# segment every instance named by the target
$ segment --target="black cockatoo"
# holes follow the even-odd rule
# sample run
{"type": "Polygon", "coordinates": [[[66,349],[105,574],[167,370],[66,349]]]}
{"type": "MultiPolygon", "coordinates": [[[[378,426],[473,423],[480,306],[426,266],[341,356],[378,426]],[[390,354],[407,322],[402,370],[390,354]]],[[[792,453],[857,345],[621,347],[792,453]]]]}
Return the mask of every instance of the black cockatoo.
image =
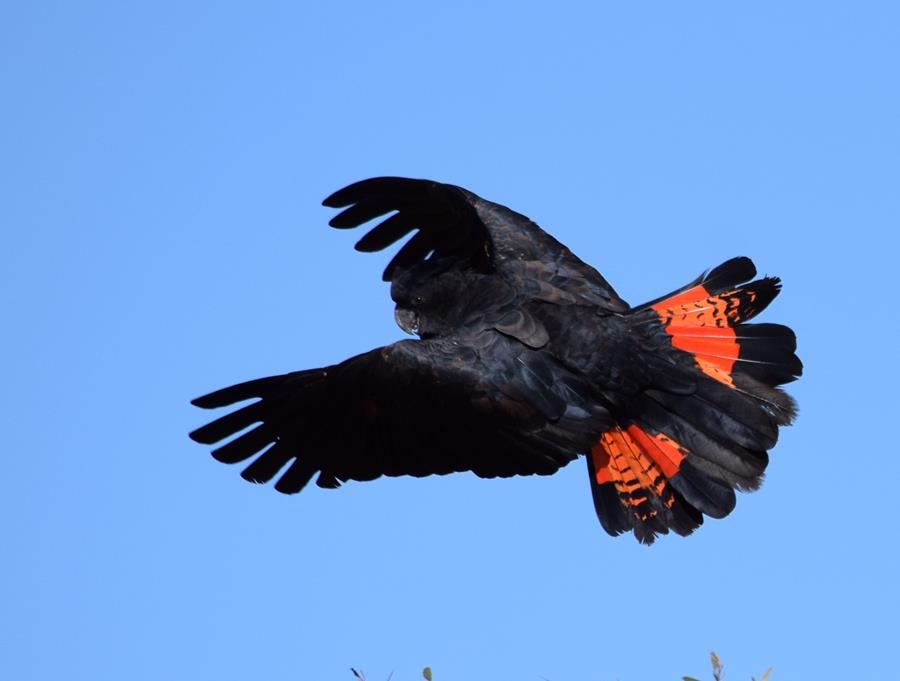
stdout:
{"type": "Polygon", "coordinates": [[[387,215],[356,244],[357,251],[379,251],[416,231],[387,266],[383,279],[390,282],[398,326],[418,336],[361,354],[336,365],[253,380],[210,393],[193,401],[200,408],[218,408],[249,400],[254,401],[190,433],[193,441],[219,445],[211,454],[226,464],[253,460],[241,473],[246,480],[263,483],[277,477],[276,490],[296,494],[315,476],[319,487],[334,488],[344,481],[403,475],[422,476],[469,470],[485,478],[552,473],[585,453],[594,504],[602,527],[613,536],[630,530],[646,544],[670,530],[686,536],[702,523],[704,515],[721,519],[735,508],[735,490],[757,489],[781,425],[790,424],[796,412],[792,399],[778,387],[802,374],[794,333],[782,324],[748,324],[781,290],[778,278],[760,278],[749,258],[733,258],[679,289],[640,306],[627,305],[600,274],[526,217],[456,186],[417,179],[382,177],[357,182],[327,197],[323,205],[345,209],[329,222],[335,228],[353,228],[387,215]]]}

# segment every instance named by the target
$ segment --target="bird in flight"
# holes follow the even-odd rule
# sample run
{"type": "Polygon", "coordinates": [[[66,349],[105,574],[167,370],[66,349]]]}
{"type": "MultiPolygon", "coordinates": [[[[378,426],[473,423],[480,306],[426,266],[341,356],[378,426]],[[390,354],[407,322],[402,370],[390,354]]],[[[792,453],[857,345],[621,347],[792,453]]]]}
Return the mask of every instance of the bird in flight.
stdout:
{"type": "Polygon", "coordinates": [[[382,279],[390,283],[398,326],[417,337],[375,349],[330,366],[257,379],[224,388],[193,400],[195,406],[213,410],[255,399],[189,434],[198,443],[217,446],[211,454],[225,464],[252,460],[240,475],[253,483],[275,482],[276,491],[296,494],[315,477],[317,486],[334,489],[347,480],[367,481],[382,476],[422,476],[470,471],[483,478],[552,474],[584,453],[595,510],[602,526],[611,536],[631,531],[640,542],[651,544],[660,533],[690,534],[706,517],[723,518],[735,508],[735,490],[754,490],[759,486],[780,426],[791,423],[796,411],[794,402],[779,386],[801,376],[794,332],[784,325],[749,322],[780,293],[779,278],[759,278],[749,258],[733,258],[671,293],[641,305],[629,306],[597,271],[524,216],[456,186],[425,180],[381,176],[352,184],[324,199],[324,206],[343,209],[329,224],[342,230],[380,219],[356,244],[357,251],[378,252],[415,232],[388,264],[382,279]]]}

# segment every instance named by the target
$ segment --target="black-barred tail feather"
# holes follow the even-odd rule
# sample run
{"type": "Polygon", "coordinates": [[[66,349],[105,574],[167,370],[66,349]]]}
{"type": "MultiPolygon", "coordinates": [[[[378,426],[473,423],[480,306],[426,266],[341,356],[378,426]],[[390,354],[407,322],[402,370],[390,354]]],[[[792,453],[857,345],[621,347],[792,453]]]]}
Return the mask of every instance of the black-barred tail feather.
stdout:
{"type": "Polygon", "coordinates": [[[797,411],[792,399],[777,386],[799,378],[803,366],[796,355],[796,337],[788,327],[776,324],[749,324],[780,292],[780,280],[768,277],[745,283],[757,274],[752,262],[746,258],[733,258],[681,289],[634,309],[629,317],[634,333],[671,347],[672,360],[693,377],[694,390],[670,391],[650,385],[616,414],[617,426],[602,435],[587,457],[595,506],[603,527],[613,536],[631,529],[641,542],[648,543],[671,530],[684,536],[703,523],[703,515],[721,519],[735,506],[735,489],[752,490],[758,488],[768,461],[767,451],[775,445],[779,426],[789,424],[797,411]]]}

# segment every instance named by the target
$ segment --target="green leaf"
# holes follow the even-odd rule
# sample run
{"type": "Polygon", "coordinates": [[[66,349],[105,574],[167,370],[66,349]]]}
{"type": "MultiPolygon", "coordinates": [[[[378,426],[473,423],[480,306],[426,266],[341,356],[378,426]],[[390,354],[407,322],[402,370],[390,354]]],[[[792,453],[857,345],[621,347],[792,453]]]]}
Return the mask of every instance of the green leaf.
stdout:
{"type": "Polygon", "coordinates": [[[721,681],[722,675],[723,666],[715,652],[711,652],[710,657],[713,669],[713,673],[714,681],[721,681]]]}
{"type": "Polygon", "coordinates": [[[423,669],[422,673],[423,677],[428,681],[432,681],[432,672],[431,667],[427,666],[423,669]]]}
{"type": "Polygon", "coordinates": [[[699,681],[699,680],[693,677],[684,676],[683,678],[682,676],[682,681],[699,681]]]}

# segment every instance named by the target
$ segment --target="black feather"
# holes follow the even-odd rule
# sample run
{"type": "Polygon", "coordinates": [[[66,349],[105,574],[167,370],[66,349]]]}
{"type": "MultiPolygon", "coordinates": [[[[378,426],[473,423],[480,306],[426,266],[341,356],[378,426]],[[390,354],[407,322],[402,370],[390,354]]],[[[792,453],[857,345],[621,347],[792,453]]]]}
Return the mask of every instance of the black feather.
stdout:
{"type": "Polygon", "coordinates": [[[420,221],[419,216],[413,213],[401,212],[390,217],[366,234],[355,246],[356,250],[363,252],[374,252],[382,250],[404,237],[416,228],[420,221]]]}
{"type": "Polygon", "coordinates": [[[710,477],[702,472],[689,459],[685,459],[678,473],[670,479],[670,483],[677,492],[692,506],[701,512],[714,518],[722,518],[728,515],[734,508],[736,504],[736,498],[734,490],[729,486],[710,477]]]}
{"type": "Polygon", "coordinates": [[[295,453],[287,446],[283,442],[279,442],[267,450],[247,467],[242,471],[241,475],[245,480],[256,483],[266,483],[275,477],[285,466],[289,462],[295,459],[295,453]]]}
{"type": "Polygon", "coordinates": [[[275,441],[277,434],[272,427],[265,425],[260,425],[226,444],[212,451],[212,456],[217,460],[223,463],[233,464],[244,460],[256,454],[275,441]]]}
{"type": "Polygon", "coordinates": [[[702,283],[709,293],[717,293],[728,289],[750,280],[757,275],[757,270],[751,259],[743,256],[733,258],[714,268],[704,275],[700,277],[697,283],[702,283]]]}

